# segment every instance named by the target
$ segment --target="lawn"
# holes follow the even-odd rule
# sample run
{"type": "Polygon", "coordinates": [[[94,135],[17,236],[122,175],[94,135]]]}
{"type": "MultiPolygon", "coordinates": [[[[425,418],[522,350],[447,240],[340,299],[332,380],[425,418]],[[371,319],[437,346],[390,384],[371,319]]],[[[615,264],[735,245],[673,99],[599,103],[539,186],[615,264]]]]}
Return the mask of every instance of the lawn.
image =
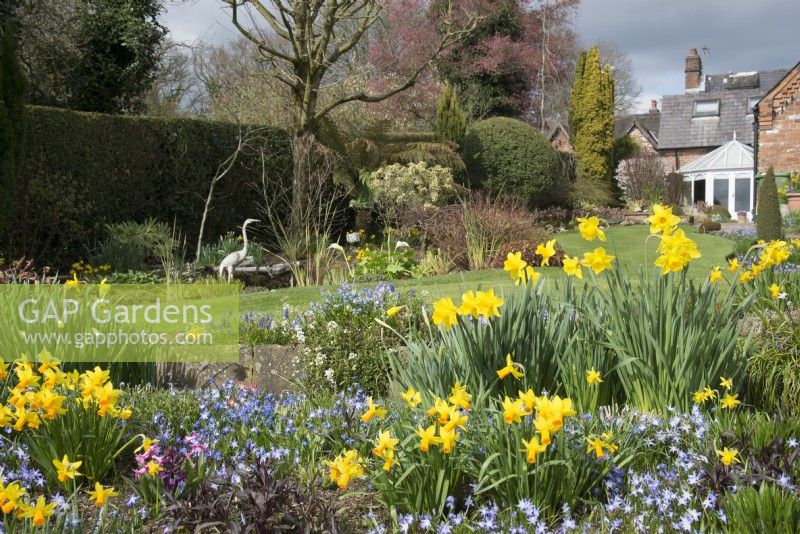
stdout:
{"type": "MultiPolygon", "coordinates": [[[[556,234],[557,241],[570,256],[579,255],[603,245],[608,253],[620,258],[620,264],[629,269],[652,264],[656,256],[657,238],[648,239],[650,227],[643,225],[630,226],[615,226],[606,230],[607,242],[586,242],[574,231],[556,234]]],[[[432,301],[443,296],[459,297],[465,290],[480,287],[492,287],[497,291],[507,290],[512,285],[506,273],[499,269],[490,269],[480,271],[451,273],[447,275],[416,279],[400,280],[393,283],[399,288],[414,288],[418,291],[427,292],[427,300],[432,301]]],[[[291,288],[242,294],[240,308],[246,312],[257,311],[277,317],[286,305],[291,309],[302,309],[319,296],[320,286],[291,288]]],[[[689,273],[696,281],[705,278],[713,266],[724,264],[726,256],[733,251],[733,242],[720,236],[699,234],[693,226],[684,226],[685,233],[698,244],[702,257],[690,264],[689,273]]],[[[539,268],[542,273],[540,282],[554,288],[553,282],[563,279],[565,275],[561,268],[539,268]]]]}

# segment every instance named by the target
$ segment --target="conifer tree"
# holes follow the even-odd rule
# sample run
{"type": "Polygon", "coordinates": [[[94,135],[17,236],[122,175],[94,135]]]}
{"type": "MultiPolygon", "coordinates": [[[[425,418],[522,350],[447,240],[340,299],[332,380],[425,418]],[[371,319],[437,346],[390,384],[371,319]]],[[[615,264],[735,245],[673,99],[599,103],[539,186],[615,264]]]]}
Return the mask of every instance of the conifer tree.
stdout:
{"type": "Polygon", "coordinates": [[[466,115],[461,109],[456,92],[450,83],[446,82],[438,103],[435,131],[441,140],[460,143],[465,133],[467,120],[466,115]]]}
{"type": "Polygon", "coordinates": [[[24,127],[26,82],[17,54],[18,46],[12,25],[8,24],[1,29],[0,44],[0,234],[4,231],[8,222],[8,216],[16,185],[16,179],[21,166],[25,131],[24,127]]]}
{"type": "Polygon", "coordinates": [[[782,229],[782,224],[778,194],[773,168],[771,166],[766,175],[761,181],[758,191],[756,214],[756,227],[757,237],[766,241],[782,239],[783,234],[782,229]]]}
{"type": "Polygon", "coordinates": [[[614,83],[609,66],[601,67],[599,47],[594,46],[580,56],[577,64],[575,80],[572,87],[570,120],[572,143],[576,153],[577,169],[576,201],[607,204],[613,202],[613,171],[614,83]]]}

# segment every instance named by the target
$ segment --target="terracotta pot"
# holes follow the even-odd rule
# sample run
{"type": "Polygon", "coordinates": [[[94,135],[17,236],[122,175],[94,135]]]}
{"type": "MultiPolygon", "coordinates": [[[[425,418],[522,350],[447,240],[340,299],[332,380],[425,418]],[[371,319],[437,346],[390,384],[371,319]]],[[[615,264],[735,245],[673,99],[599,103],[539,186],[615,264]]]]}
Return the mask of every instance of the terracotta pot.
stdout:
{"type": "Polygon", "coordinates": [[[800,211],[800,193],[787,193],[787,201],[788,207],[790,212],[796,212],[800,211]]]}

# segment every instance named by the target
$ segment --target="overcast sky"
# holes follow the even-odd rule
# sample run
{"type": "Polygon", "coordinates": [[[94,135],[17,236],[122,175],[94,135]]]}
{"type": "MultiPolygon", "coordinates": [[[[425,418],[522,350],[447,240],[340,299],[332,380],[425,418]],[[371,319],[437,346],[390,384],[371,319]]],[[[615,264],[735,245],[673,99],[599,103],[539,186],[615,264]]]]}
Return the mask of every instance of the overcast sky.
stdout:
{"type": "MultiPolygon", "coordinates": [[[[708,53],[703,56],[704,72],[708,74],[792,67],[800,60],[800,46],[797,39],[797,24],[800,19],[800,0],[583,0],[575,25],[586,45],[599,41],[613,42],[632,57],[636,77],[643,89],[639,107],[646,108],[651,98],[684,92],[684,59],[690,48],[707,49],[708,53]]],[[[171,5],[162,20],[175,40],[191,42],[199,39],[220,43],[236,37],[236,31],[232,27],[220,0],[195,0],[171,5]]]]}

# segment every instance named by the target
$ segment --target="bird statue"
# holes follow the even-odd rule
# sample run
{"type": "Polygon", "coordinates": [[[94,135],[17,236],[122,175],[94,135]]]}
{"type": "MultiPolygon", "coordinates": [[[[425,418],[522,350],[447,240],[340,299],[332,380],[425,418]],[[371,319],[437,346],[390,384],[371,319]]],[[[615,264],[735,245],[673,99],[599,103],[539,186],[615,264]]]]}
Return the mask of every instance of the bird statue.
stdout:
{"type": "Polygon", "coordinates": [[[243,222],[242,228],[243,248],[228,255],[221,261],[218,268],[219,276],[223,277],[224,273],[227,273],[228,282],[232,281],[235,268],[245,261],[247,257],[248,243],[247,232],[246,230],[248,225],[252,223],[261,222],[257,219],[248,219],[243,222]]]}

